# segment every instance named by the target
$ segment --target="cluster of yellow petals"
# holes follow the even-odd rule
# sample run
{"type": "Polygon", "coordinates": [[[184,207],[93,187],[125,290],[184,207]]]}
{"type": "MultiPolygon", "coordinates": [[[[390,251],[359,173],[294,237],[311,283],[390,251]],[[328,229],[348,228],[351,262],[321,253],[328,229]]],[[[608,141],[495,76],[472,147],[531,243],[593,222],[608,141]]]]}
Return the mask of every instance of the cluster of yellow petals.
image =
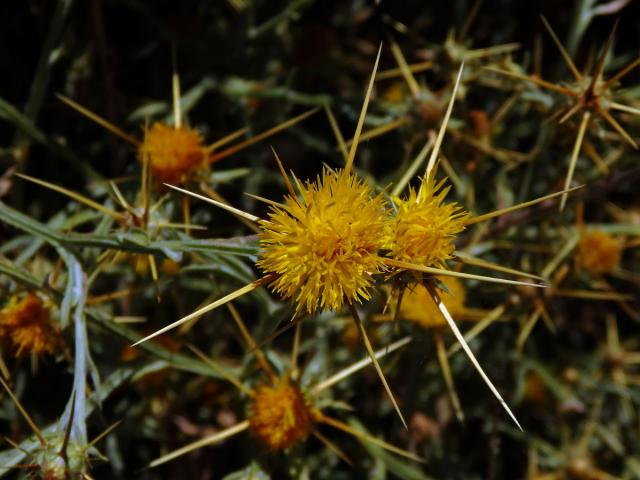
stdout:
{"type": "Polygon", "coordinates": [[[59,330],[53,326],[50,316],[51,312],[51,307],[36,294],[29,292],[25,297],[13,296],[0,312],[0,339],[19,357],[26,353],[38,356],[44,354],[53,354],[59,344],[60,338],[59,330]]]}
{"type": "Polygon", "coordinates": [[[260,242],[263,252],[257,264],[266,274],[275,274],[276,278],[269,286],[284,299],[291,299],[297,304],[297,312],[304,310],[311,314],[318,309],[340,310],[344,304],[371,298],[368,289],[373,283],[372,276],[383,271],[383,260],[378,253],[386,247],[389,235],[388,211],[382,195],[374,196],[369,186],[352,173],[325,169],[317,181],[300,187],[300,199],[286,197],[284,206],[272,206],[268,221],[263,223],[263,230],[260,235],[260,242]]]}
{"type": "MultiPolygon", "coordinates": [[[[448,324],[435,304],[426,288],[421,284],[416,284],[407,288],[402,297],[399,314],[399,318],[416,323],[426,329],[443,327],[448,324]]],[[[445,277],[441,279],[447,291],[440,291],[440,297],[450,314],[455,318],[463,316],[465,309],[465,289],[461,282],[455,277],[445,277]]]]}
{"type": "Polygon", "coordinates": [[[267,385],[258,386],[253,392],[248,417],[252,433],[260,442],[272,450],[284,450],[308,436],[312,429],[315,416],[315,411],[305,396],[298,387],[291,383],[289,379],[285,377],[278,380],[273,386],[267,385]]]}
{"type": "Polygon", "coordinates": [[[609,273],[615,269],[619,264],[621,258],[623,245],[621,240],[601,231],[593,230],[582,234],[578,244],[578,255],[577,260],[580,268],[590,273],[597,274],[609,273]]]}
{"type": "Polygon", "coordinates": [[[421,187],[417,192],[412,187],[407,198],[393,198],[397,211],[392,222],[393,238],[392,236],[389,256],[394,259],[429,267],[442,267],[447,259],[451,258],[455,248],[454,241],[457,234],[465,229],[465,221],[470,215],[455,203],[443,203],[450,187],[443,188],[445,179],[436,184],[434,178],[424,178],[421,187]]]}
{"type": "Polygon", "coordinates": [[[323,309],[338,311],[345,305],[370,299],[369,289],[374,283],[374,275],[389,272],[384,262],[388,258],[429,267],[444,267],[446,260],[453,256],[455,235],[462,231],[469,214],[457,205],[443,203],[449,188],[443,188],[444,180],[436,184],[433,179],[425,179],[420,190],[410,189],[407,199],[393,198],[394,209],[390,208],[382,194],[375,195],[369,186],[352,173],[327,169],[314,181],[300,186],[299,198],[287,196],[284,204],[273,205],[259,235],[262,253],[257,265],[263,272],[275,276],[270,283],[271,289],[283,298],[292,300],[296,307],[296,313],[304,311],[310,314],[323,309]]]}
{"type": "Polygon", "coordinates": [[[143,161],[146,149],[151,173],[159,182],[179,183],[188,175],[203,165],[207,157],[206,149],[203,145],[203,138],[197,130],[181,127],[177,128],[161,123],[155,123],[147,130],[145,142],[141,143],[138,149],[138,158],[143,161]]]}

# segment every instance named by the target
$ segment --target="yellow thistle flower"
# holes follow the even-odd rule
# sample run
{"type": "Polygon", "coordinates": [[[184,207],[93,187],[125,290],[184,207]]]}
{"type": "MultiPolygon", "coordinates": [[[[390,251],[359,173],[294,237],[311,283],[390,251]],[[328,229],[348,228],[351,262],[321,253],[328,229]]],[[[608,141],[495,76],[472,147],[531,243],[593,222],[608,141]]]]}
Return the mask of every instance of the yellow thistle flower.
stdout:
{"type": "MultiPolygon", "coordinates": [[[[447,323],[433,301],[427,289],[421,284],[417,284],[414,286],[407,288],[403,295],[399,313],[401,318],[408,321],[414,322],[425,328],[435,328],[446,327],[447,323]]],[[[455,318],[463,317],[466,310],[465,305],[465,291],[464,287],[460,281],[454,277],[443,277],[441,280],[449,292],[442,291],[440,294],[442,300],[450,314],[455,318]]]]}
{"type": "Polygon", "coordinates": [[[622,242],[608,234],[601,231],[594,230],[582,234],[578,245],[578,265],[587,272],[596,274],[609,273],[617,267],[620,261],[622,253],[622,242]]]}
{"type": "Polygon", "coordinates": [[[271,288],[283,298],[295,300],[297,313],[304,309],[312,315],[319,307],[339,311],[344,304],[371,298],[368,289],[372,283],[372,276],[383,271],[383,261],[377,253],[386,246],[389,226],[385,201],[381,195],[374,196],[370,188],[352,173],[325,169],[322,175],[314,182],[301,187],[299,200],[290,195],[285,198],[286,204],[272,207],[268,221],[263,222],[260,242],[263,252],[257,265],[267,274],[276,274],[276,279],[270,283],[271,288]]]}
{"type": "Polygon", "coordinates": [[[315,413],[309,401],[298,387],[292,384],[288,378],[284,377],[276,381],[274,385],[262,385],[253,390],[248,418],[251,431],[258,440],[272,450],[283,450],[306,438],[312,429],[315,413]]]}
{"type": "Polygon", "coordinates": [[[450,187],[443,188],[444,179],[436,184],[434,178],[423,178],[421,188],[417,191],[411,187],[407,199],[394,198],[394,203],[398,209],[393,221],[393,233],[390,251],[390,258],[429,267],[443,267],[446,260],[452,257],[455,248],[454,243],[455,235],[464,230],[469,214],[455,203],[443,204],[450,187]]]}
{"type": "MultiPolygon", "coordinates": [[[[381,48],[376,60],[354,136],[348,153],[343,141],[339,139],[346,161],[345,169],[336,171],[325,169],[321,177],[304,185],[297,181],[299,196],[295,193],[280,161],[274,153],[289,192],[283,204],[266,200],[271,206],[268,221],[216,200],[176,187],[171,188],[204,200],[260,225],[262,229],[259,235],[261,255],[256,264],[264,272],[263,276],[141,339],[134,346],[152,339],[261,287],[267,285],[283,299],[289,299],[296,304],[296,315],[304,310],[311,315],[319,309],[339,310],[347,303],[373,364],[399,417],[406,424],[378,362],[354,303],[369,299],[374,276],[393,269],[393,273],[410,271],[448,276],[456,276],[507,284],[524,284],[518,281],[445,271],[445,261],[452,257],[455,249],[454,239],[468,224],[475,223],[532,205],[567,192],[560,192],[473,218],[457,204],[443,204],[449,188],[443,188],[444,180],[436,184],[432,175],[462,74],[461,66],[442,126],[436,138],[420,189],[411,190],[407,199],[395,198],[396,215],[391,218],[382,195],[374,196],[370,188],[351,172],[362,130],[380,56],[381,48]]],[[[516,424],[520,425],[477,361],[451,316],[435,291],[430,291],[432,298],[475,367],[516,424]]],[[[485,262],[479,262],[492,269],[521,273],[485,262]]],[[[249,427],[247,422],[226,434],[230,435],[249,427]]],[[[163,461],[174,456],[166,455],[163,461]]],[[[469,263],[480,263],[472,259],[469,263]]]]}
{"type": "Polygon", "coordinates": [[[15,294],[0,312],[0,336],[15,352],[15,356],[19,357],[26,353],[30,353],[35,355],[50,354],[54,353],[59,343],[60,337],[59,330],[52,324],[50,316],[52,307],[35,294],[30,292],[21,299],[15,294]]]}
{"type": "Polygon", "coordinates": [[[246,139],[212,155],[213,151],[235,140],[247,132],[247,128],[237,130],[207,146],[203,145],[203,138],[196,130],[183,126],[179,99],[180,93],[178,77],[174,75],[174,111],[175,127],[156,122],[146,132],[145,141],[141,141],[125,132],[115,125],[71,99],[61,95],[57,95],[64,103],[135,147],[139,160],[144,160],[146,150],[152,175],[160,182],[179,183],[200,167],[205,167],[230,156],[305,119],[316,112],[317,108],[285,121],[268,130],[246,139]]]}
{"type": "Polygon", "coordinates": [[[146,141],[139,144],[137,148],[139,160],[143,161],[146,150],[148,156],[150,169],[154,177],[161,182],[178,183],[186,176],[202,165],[208,156],[201,136],[198,131],[184,127],[176,128],[160,123],[156,123],[147,131],[146,141]]]}
{"type": "MultiPolygon", "coordinates": [[[[264,382],[253,388],[247,386],[230,372],[217,370],[241,392],[246,395],[249,401],[245,419],[225,429],[165,454],[150,463],[149,467],[156,467],[203,446],[222,442],[244,431],[249,431],[262,446],[273,452],[286,450],[312,435],[348,463],[352,464],[348,457],[320,431],[323,426],[330,427],[414,461],[422,462],[422,459],[411,453],[390,444],[359,429],[354,428],[338,419],[324,412],[315,406],[322,392],[367,366],[371,361],[360,361],[332,375],[317,383],[303,387],[296,381],[292,379],[292,373],[276,374],[259,346],[247,328],[242,318],[232,305],[230,311],[238,326],[247,347],[255,354],[259,366],[267,378],[264,382]]],[[[410,337],[406,337],[391,344],[375,353],[375,357],[382,357],[403,347],[411,341],[410,337]]],[[[298,355],[300,351],[299,329],[295,335],[291,355],[291,372],[299,372],[298,355]]],[[[204,362],[214,367],[216,363],[196,348],[192,347],[193,352],[204,362]]]]}

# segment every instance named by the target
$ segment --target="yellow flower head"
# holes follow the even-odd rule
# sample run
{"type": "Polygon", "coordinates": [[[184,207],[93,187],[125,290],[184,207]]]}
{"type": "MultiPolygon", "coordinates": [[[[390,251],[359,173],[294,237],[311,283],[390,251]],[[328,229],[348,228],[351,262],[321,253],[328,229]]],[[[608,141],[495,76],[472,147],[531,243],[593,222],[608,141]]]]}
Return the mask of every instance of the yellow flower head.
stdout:
{"type": "Polygon", "coordinates": [[[272,450],[284,450],[308,436],[313,426],[314,418],[314,410],[302,392],[285,377],[281,379],[273,386],[263,385],[256,388],[253,392],[248,416],[251,430],[258,440],[272,450]]]}
{"type": "Polygon", "coordinates": [[[321,308],[340,310],[344,304],[370,298],[367,288],[372,284],[372,275],[382,272],[384,262],[378,255],[379,251],[387,246],[388,228],[387,211],[383,197],[379,195],[374,197],[370,188],[352,173],[325,169],[321,177],[301,188],[300,200],[287,195],[285,205],[272,207],[268,220],[262,224],[263,231],[260,235],[260,241],[263,251],[258,265],[265,273],[278,275],[276,279],[270,284],[271,288],[285,299],[294,299],[297,312],[305,309],[310,314],[321,308]]]}
{"type": "Polygon", "coordinates": [[[17,295],[12,297],[8,303],[0,312],[0,336],[15,352],[15,356],[19,357],[25,353],[31,353],[37,355],[54,353],[60,339],[59,330],[53,326],[50,316],[51,308],[36,294],[30,292],[24,297],[19,300],[17,295]]]}
{"type": "MultiPolygon", "coordinates": [[[[425,328],[434,328],[448,325],[446,321],[432,299],[426,288],[421,284],[417,284],[407,288],[403,295],[400,307],[400,318],[405,320],[414,322],[425,328]]],[[[454,277],[446,277],[440,281],[447,287],[448,292],[442,291],[440,293],[441,298],[450,314],[455,318],[461,316],[465,311],[465,291],[464,287],[460,281],[454,277]]]]}
{"type": "Polygon", "coordinates": [[[395,82],[384,92],[383,96],[384,100],[391,102],[398,103],[402,102],[406,97],[404,89],[404,84],[401,82],[395,82]]]}
{"type": "Polygon", "coordinates": [[[161,182],[178,183],[187,175],[202,165],[206,158],[206,150],[202,143],[202,136],[195,130],[184,127],[176,128],[160,123],[155,123],[146,133],[146,148],[144,142],[139,145],[138,152],[139,159],[143,162],[145,147],[148,154],[150,170],[153,176],[161,182]]]}
{"type": "Polygon", "coordinates": [[[450,187],[442,188],[445,180],[436,184],[433,178],[423,179],[422,186],[418,192],[411,188],[407,199],[394,198],[394,202],[397,208],[397,212],[393,221],[393,230],[390,256],[395,259],[429,267],[441,267],[447,259],[451,258],[455,248],[453,243],[456,235],[463,230],[469,214],[455,203],[443,204],[450,187]]]}
{"type": "Polygon", "coordinates": [[[620,261],[622,253],[622,242],[608,234],[600,231],[591,231],[583,234],[580,239],[578,246],[578,263],[581,268],[588,272],[596,274],[608,273],[617,267],[620,261]]]}

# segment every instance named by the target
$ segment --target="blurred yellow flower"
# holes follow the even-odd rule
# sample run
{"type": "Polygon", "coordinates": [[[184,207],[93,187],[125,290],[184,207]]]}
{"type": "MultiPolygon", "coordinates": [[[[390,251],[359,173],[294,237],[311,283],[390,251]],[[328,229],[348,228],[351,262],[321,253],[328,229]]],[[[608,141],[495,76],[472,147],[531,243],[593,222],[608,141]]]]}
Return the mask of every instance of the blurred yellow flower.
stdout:
{"type": "Polygon", "coordinates": [[[261,385],[253,390],[248,418],[251,431],[258,440],[272,450],[284,450],[301,440],[305,439],[311,432],[314,420],[314,410],[309,401],[297,386],[293,385],[287,377],[276,380],[274,385],[261,385]]]}
{"type": "MultiPolygon", "coordinates": [[[[421,284],[416,284],[411,286],[407,287],[403,295],[399,313],[401,319],[416,323],[425,328],[435,328],[448,326],[442,314],[437,307],[426,288],[421,284]]],[[[451,316],[457,318],[464,316],[465,310],[465,289],[461,282],[455,277],[444,277],[440,279],[448,291],[440,291],[440,296],[451,316]]]]}
{"type": "Polygon", "coordinates": [[[27,353],[38,356],[44,354],[53,354],[60,341],[60,331],[51,323],[51,307],[36,294],[30,292],[20,299],[18,295],[13,296],[0,312],[0,337],[14,352],[17,358],[27,353]]]}
{"type": "Polygon", "coordinates": [[[183,126],[178,128],[160,123],[155,123],[148,130],[146,136],[146,142],[141,142],[137,148],[140,161],[144,159],[145,151],[148,153],[149,167],[153,176],[161,182],[174,183],[180,183],[183,178],[204,164],[207,154],[202,137],[197,130],[187,128],[183,126]]]}
{"type": "Polygon", "coordinates": [[[582,234],[578,244],[578,255],[577,260],[580,267],[587,272],[596,274],[609,273],[618,266],[622,255],[623,244],[621,240],[601,231],[593,230],[582,234]]]}

